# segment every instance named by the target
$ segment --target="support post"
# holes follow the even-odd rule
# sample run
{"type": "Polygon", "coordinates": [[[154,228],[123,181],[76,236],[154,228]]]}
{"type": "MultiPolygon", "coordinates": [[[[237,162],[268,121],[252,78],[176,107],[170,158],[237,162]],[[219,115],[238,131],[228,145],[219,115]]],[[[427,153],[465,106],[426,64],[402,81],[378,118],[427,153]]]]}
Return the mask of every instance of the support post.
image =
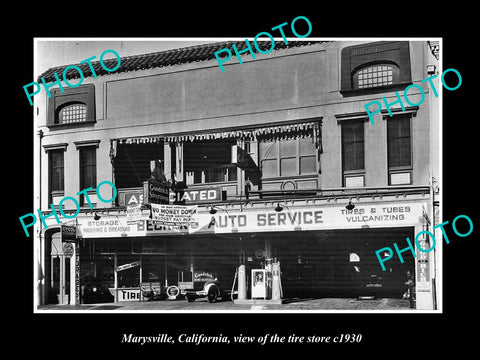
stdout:
{"type": "Polygon", "coordinates": [[[275,262],[273,263],[272,264],[272,300],[280,300],[281,298],[281,294],[280,273],[280,264],[279,262],[275,262]]]}
{"type": "Polygon", "coordinates": [[[118,302],[118,282],[117,263],[117,253],[114,253],[114,301],[115,303],[118,302]]]}
{"type": "Polygon", "coordinates": [[[246,272],[245,265],[241,264],[238,269],[238,300],[246,300],[247,296],[246,291],[246,272]]]}

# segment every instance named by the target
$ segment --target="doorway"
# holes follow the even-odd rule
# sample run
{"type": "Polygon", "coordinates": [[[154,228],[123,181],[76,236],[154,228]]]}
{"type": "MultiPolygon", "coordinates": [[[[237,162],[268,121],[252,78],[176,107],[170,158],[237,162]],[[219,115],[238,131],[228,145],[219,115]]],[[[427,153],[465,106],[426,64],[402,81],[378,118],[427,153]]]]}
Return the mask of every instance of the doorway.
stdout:
{"type": "Polygon", "coordinates": [[[65,255],[61,238],[60,232],[53,234],[50,257],[51,271],[50,282],[51,294],[50,303],[56,303],[62,305],[66,305],[70,304],[70,275],[71,263],[70,265],[71,258],[65,255]]]}

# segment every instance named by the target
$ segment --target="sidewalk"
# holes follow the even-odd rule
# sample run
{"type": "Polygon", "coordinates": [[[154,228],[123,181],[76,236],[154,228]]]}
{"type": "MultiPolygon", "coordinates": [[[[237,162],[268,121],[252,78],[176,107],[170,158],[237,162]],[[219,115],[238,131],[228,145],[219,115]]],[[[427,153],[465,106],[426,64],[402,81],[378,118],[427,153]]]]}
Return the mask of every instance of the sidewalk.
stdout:
{"type": "Polygon", "coordinates": [[[198,299],[192,303],[185,300],[157,301],[136,301],[116,303],[71,305],[45,305],[37,307],[39,311],[47,310],[74,311],[100,311],[104,312],[113,311],[125,311],[132,312],[141,311],[164,312],[176,312],[180,311],[197,312],[204,312],[208,311],[221,312],[250,311],[273,311],[277,312],[300,311],[304,310],[313,311],[329,311],[333,310],[344,311],[413,311],[416,309],[409,309],[409,300],[382,298],[370,300],[358,300],[354,298],[323,298],[319,299],[285,299],[284,304],[254,305],[242,305],[234,304],[230,301],[221,301],[214,303],[210,303],[205,299],[198,299]]]}

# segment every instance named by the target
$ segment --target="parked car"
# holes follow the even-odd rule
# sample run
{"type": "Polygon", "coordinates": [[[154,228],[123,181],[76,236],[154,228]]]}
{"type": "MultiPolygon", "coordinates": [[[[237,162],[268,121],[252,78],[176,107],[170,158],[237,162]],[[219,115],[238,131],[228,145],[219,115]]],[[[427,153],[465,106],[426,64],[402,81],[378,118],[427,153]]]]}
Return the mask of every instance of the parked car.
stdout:
{"type": "Polygon", "coordinates": [[[82,302],[85,304],[99,303],[114,302],[114,297],[111,293],[108,288],[108,284],[99,280],[99,279],[92,276],[88,276],[84,278],[84,283],[82,293],[82,302]]]}

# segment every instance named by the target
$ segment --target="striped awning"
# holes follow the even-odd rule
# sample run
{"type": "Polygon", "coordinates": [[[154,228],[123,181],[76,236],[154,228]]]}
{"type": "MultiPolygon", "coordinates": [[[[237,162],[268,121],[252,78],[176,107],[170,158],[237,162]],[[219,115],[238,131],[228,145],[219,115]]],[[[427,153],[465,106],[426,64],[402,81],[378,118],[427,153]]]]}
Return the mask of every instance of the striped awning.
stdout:
{"type": "Polygon", "coordinates": [[[318,120],[309,122],[281,125],[270,126],[248,129],[240,129],[220,131],[216,130],[194,133],[185,134],[165,135],[137,137],[133,137],[117,139],[119,144],[143,144],[163,142],[171,142],[176,143],[209,140],[235,138],[236,139],[249,139],[253,140],[264,137],[280,139],[295,136],[311,136],[313,131],[314,138],[318,136],[320,132],[318,120]]]}

